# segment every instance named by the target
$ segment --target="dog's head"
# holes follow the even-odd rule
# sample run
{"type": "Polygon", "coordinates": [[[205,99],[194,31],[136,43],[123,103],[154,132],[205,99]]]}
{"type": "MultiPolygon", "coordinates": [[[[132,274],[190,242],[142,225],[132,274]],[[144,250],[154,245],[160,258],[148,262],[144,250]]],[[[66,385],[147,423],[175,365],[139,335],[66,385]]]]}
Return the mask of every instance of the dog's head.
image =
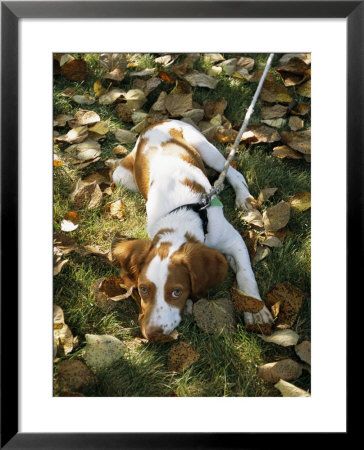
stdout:
{"type": "Polygon", "coordinates": [[[187,242],[176,248],[169,242],[155,243],[149,240],[138,239],[114,243],[112,250],[113,258],[119,263],[122,268],[121,276],[126,286],[137,288],[141,299],[140,312],[138,320],[143,334],[147,339],[152,340],[164,335],[168,335],[179,325],[187,299],[195,300],[203,296],[213,287],[221,282],[227,272],[227,263],[225,258],[219,251],[211,249],[200,243],[194,242],[187,242]]]}

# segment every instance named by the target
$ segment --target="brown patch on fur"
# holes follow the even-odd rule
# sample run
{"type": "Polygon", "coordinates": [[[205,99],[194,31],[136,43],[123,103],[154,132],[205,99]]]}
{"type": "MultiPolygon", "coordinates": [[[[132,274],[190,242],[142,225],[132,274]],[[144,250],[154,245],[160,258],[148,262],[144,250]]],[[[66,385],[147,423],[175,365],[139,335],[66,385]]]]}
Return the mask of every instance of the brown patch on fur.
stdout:
{"type": "Polygon", "coordinates": [[[169,270],[165,286],[164,287],[164,295],[165,299],[170,305],[178,308],[181,313],[184,308],[191,291],[191,287],[190,276],[187,269],[185,265],[181,264],[175,264],[171,261],[169,265],[169,270]],[[172,292],[177,289],[181,290],[181,295],[177,298],[172,297],[172,292]]]}
{"type": "Polygon", "coordinates": [[[174,128],[173,128],[169,130],[169,133],[171,137],[177,140],[179,139],[183,139],[184,140],[183,132],[182,129],[178,130],[174,128]]]}
{"type": "Polygon", "coordinates": [[[130,154],[124,158],[121,162],[121,166],[128,170],[132,173],[134,173],[134,154],[130,154]]]}
{"type": "Polygon", "coordinates": [[[136,153],[134,168],[134,175],[135,181],[139,191],[146,200],[148,197],[149,186],[150,178],[149,165],[149,161],[148,156],[142,153],[148,143],[148,139],[143,138],[139,140],[138,147],[136,153]]]}
{"type": "Polygon", "coordinates": [[[188,232],[186,232],[184,236],[186,238],[187,242],[194,243],[199,243],[199,242],[195,236],[188,232]]]}
{"type": "Polygon", "coordinates": [[[156,234],[153,239],[153,245],[156,245],[164,234],[169,233],[173,233],[175,230],[171,228],[162,228],[164,229],[160,229],[156,234]]]}
{"type": "Polygon", "coordinates": [[[172,243],[168,242],[162,242],[157,248],[157,254],[160,258],[162,260],[168,257],[168,256],[172,243]]]}
{"type": "Polygon", "coordinates": [[[193,192],[198,193],[206,193],[206,191],[204,187],[202,185],[195,181],[193,181],[187,178],[185,178],[182,182],[181,180],[181,184],[188,186],[193,192]]]}
{"type": "Polygon", "coordinates": [[[150,125],[144,130],[143,131],[141,134],[141,136],[145,134],[148,130],[150,130],[155,127],[163,124],[170,121],[170,119],[166,119],[168,120],[164,120],[156,122],[150,125]]]}

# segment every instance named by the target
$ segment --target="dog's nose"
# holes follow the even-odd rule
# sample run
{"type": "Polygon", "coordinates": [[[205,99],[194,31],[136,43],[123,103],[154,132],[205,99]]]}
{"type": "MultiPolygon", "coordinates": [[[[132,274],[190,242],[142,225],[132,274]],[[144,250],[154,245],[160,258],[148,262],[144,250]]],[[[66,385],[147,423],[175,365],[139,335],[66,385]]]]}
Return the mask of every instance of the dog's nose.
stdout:
{"type": "Polygon", "coordinates": [[[163,334],[163,330],[161,327],[157,327],[153,326],[155,327],[146,327],[145,329],[145,333],[144,333],[147,339],[149,340],[159,335],[161,335],[163,334]]]}

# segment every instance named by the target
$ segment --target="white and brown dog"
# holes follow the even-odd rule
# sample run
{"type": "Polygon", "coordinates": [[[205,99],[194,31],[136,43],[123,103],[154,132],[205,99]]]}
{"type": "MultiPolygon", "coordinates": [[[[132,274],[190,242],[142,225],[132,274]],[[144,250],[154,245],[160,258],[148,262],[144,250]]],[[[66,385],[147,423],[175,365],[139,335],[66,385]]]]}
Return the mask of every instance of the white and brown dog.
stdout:
{"type": "MultiPolygon", "coordinates": [[[[214,286],[220,283],[226,274],[227,266],[225,255],[236,274],[238,289],[250,296],[261,299],[246,246],[241,236],[224,217],[222,205],[211,206],[201,212],[197,211],[202,194],[210,192],[211,185],[205,173],[204,163],[220,173],[226,161],[219,151],[193,126],[177,120],[167,120],[151,126],[141,134],[132,152],[122,160],[113,172],[113,181],[142,194],[146,201],[148,241],[140,239],[114,243],[112,251],[113,256],[122,267],[122,275],[125,285],[138,289],[141,299],[141,312],[139,322],[143,335],[150,340],[170,334],[180,323],[186,303],[202,297],[214,286]]],[[[242,174],[230,167],[227,173],[227,179],[236,192],[236,207],[241,208],[249,207],[250,194],[242,174]]],[[[270,323],[273,317],[265,306],[258,314],[244,313],[245,323],[270,323]]]]}

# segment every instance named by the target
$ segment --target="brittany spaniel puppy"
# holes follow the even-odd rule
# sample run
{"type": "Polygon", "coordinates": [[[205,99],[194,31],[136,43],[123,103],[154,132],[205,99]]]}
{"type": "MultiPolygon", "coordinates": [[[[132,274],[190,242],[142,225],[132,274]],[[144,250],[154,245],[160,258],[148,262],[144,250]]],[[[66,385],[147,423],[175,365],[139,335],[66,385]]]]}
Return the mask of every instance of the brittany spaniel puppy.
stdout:
{"type": "MultiPolygon", "coordinates": [[[[209,290],[223,280],[227,270],[225,255],[237,277],[237,288],[252,297],[261,300],[246,246],[241,236],[224,217],[222,204],[215,197],[209,207],[199,212],[201,195],[210,192],[211,185],[205,173],[204,163],[220,173],[226,160],[217,149],[193,126],[177,120],[166,120],[149,127],[140,135],[132,152],[122,160],[113,172],[113,181],[141,193],[146,200],[147,230],[150,239],[139,239],[113,243],[112,254],[122,267],[122,277],[126,286],[137,288],[141,299],[141,313],[138,320],[143,334],[148,340],[156,340],[171,333],[179,324],[186,304],[206,295],[209,290]]],[[[236,192],[236,207],[249,209],[251,197],[242,174],[230,167],[227,173],[227,179],[236,192]]],[[[273,320],[269,311],[265,306],[258,314],[244,313],[245,323],[268,323],[273,320]]]]}

